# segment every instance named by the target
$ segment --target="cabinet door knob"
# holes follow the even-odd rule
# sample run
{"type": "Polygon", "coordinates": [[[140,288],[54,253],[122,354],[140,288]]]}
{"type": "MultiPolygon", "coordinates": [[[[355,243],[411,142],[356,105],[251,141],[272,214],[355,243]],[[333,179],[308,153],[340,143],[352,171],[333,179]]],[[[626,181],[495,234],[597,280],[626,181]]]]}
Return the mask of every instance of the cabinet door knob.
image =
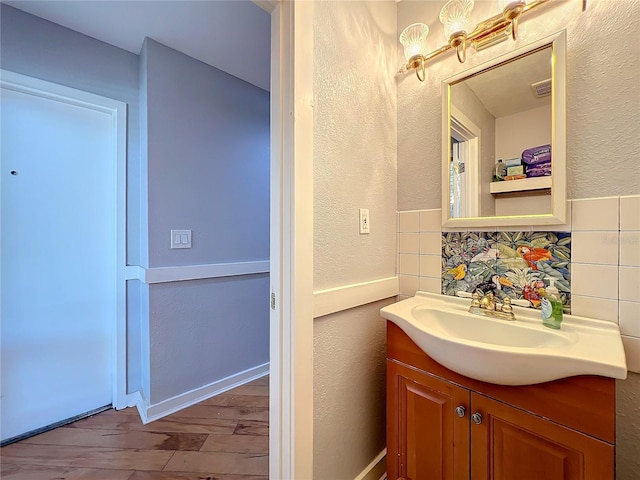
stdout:
{"type": "Polygon", "coordinates": [[[478,425],[482,423],[482,415],[479,413],[475,413],[471,415],[471,419],[474,424],[478,424],[478,425]]]}
{"type": "Polygon", "coordinates": [[[464,406],[460,405],[461,406],[456,407],[455,412],[459,417],[464,417],[466,412],[466,410],[464,406]]]}

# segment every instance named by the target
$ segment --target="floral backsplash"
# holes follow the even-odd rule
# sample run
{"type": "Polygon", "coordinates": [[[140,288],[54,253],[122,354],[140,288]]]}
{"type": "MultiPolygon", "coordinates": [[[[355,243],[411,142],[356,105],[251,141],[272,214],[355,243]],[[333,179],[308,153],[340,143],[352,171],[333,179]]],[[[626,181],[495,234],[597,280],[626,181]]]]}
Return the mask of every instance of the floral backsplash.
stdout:
{"type": "Polygon", "coordinates": [[[570,269],[571,251],[571,234],[567,232],[443,232],[442,237],[442,294],[453,295],[458,291],[474,292],[479,289],[485,292],[491,290],[500,298],[524,299],[529,300],[533,307],[538,308],[544,289],[550,285],[550,278],[555,279],[555,285],[561,295],[565,311],[570,313],[571,295],[570,269]]]}

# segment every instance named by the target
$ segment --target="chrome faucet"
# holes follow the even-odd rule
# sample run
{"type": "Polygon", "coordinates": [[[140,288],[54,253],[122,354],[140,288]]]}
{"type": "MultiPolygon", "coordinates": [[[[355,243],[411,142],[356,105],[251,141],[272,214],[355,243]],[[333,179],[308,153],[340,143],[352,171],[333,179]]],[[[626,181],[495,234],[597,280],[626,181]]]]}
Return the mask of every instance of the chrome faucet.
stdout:
{"type": "Polygon", "coordinates": [[[509,297],[505,297],[502,304],[498,304],[493,293],[489,292],[481,297],[477,290],[472,296],[471,306],[469,308],[469,312],[473,314],[492,317],[511,321],[515,320],[515,317],[511,303],[511,299],[509,297]]]}

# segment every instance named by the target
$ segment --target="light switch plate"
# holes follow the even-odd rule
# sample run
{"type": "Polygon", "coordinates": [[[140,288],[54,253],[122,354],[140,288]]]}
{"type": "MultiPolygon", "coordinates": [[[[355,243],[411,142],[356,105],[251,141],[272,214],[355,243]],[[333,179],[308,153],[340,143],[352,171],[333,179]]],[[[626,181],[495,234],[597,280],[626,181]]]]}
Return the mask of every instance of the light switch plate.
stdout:
{"type": "Polygon", "coordinates": [[[192,248],[192,230],[171,230],[171,249],[192,248]]]}

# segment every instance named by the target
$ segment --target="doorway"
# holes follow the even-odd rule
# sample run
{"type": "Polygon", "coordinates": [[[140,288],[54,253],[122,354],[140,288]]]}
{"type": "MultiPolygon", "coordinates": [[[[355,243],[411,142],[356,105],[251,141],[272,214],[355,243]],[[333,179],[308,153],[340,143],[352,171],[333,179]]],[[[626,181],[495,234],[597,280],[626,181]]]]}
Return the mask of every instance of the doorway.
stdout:
{"type": "Polygon", "coordinates": [[[479,202],[478,179],[480,167],[480,154],[481,130],[468,118],[452,105],[451,110],[451,129],[449,169],[450,188],[449,197],[449,218],[474,217],[479,216],[479,202]]]}
{"type": "Polygon", "coordinates": [[[124,188],[126,107],[123,103],[2,70],[1,113],[2,155],[0,166],[1,186],[1,343],[1,441],[7,443],[106,406],[121,406],[125,395],[124,354],[125,319],[124,314],[124,188]]]}

